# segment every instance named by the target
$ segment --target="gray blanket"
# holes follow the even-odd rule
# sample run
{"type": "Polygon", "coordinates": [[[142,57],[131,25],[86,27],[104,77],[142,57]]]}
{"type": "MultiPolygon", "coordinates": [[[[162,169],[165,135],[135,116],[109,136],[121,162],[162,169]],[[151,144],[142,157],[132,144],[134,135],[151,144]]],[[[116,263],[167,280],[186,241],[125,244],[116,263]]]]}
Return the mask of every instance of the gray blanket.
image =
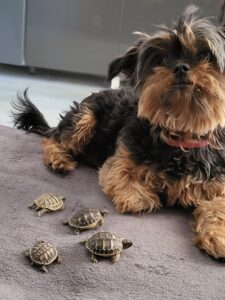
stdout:
{"type": "Polygon", "coordinates": [[[191,213],[180,209],[164,209],[157,213],[149,215],[123,215],[117,214],[111,202],[102,192],[98,184],[98,178],[97,171],[83,166],[66,176],[54,174],[43,165],[40,142],[40,138],[11,128],[0,127],[0,231],[0,299],[26,300],[39,299],[128,299],[225,299],[225,265],[209,258],[192,245],[192,235],[190,227],[191,213]],[[110,209],[110,215],[105,220],[105,224],[98,231],[111,231],[133,241],[133,247],[123,251],[120,260],[117,264],[112,264],[111,260],[102,259],[96,264],[91,262],[89,253],[79,241],[92,235],[94,231],[87,231],[78,236],[73,235],[71,228],[61,225],[62,221],[66,219],[78,208],[83,206],[104,207],[110,209]],[[24,250],[32,246],[35,241],[43,239],[56,245],[64,260],[62,264],[50,266],[49,273],[43,273],[38,269],[31,266],[29,261],[23,254],[24,250]],[[46,214],[40,218],[36,216],[35,211],[28,209],[28,205],[38,196],[50,192],[57,193],[66,197],[65,211],[46,214]]]}

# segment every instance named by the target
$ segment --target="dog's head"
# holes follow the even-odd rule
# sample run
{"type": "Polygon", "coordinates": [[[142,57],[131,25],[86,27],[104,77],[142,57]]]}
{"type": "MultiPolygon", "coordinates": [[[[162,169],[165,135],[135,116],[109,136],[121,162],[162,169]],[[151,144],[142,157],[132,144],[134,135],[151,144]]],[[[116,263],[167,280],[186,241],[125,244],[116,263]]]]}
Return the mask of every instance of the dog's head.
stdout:
{"type": "Polygon", "coordinates": [[[160,31],[153,35],[142,34],[140,40],[123,55],[112,62],[109,68],[109,79],[120,72],[124,73],[137,90],[139,95],[138,116],[149,120],[151,124],[162,128],[162,136],[168,143],[176,145],[178,140],[179,142],[183,141],[183,145],[193,144],[193,147],[207,144],[214,131],[219,127],[225,127],[225,77],[223,73],[225,65],[225,53],[224,49],[225,41],[225,37],[221,28],[212,24],[209,20],[196,18],[193,13],[197,9],[193,6],[189,6],[182,15],[174,29],[170,29],[166,27],[161,27],[160,31]]]}

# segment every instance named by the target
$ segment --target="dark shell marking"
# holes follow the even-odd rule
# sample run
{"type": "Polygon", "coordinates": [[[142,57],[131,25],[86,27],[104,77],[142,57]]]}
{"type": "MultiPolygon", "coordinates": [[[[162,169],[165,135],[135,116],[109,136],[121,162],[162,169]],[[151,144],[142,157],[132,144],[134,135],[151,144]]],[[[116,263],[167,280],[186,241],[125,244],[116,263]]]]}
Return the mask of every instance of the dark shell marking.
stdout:
{"type": "Polygon", "coordinates": [[[95,227],[99,221],[103,219],[103,218],[99,210],[97,209],[83,209],[85,210],[78,211],[74,216],[73,215],[69,221],[69,225],[72,227],[74,227],[82,229],[95,227]]]}
{"type": "Polygon", "coordinates": [[[91,252],[96,255],[103,256],[112,256],[122,251],[123,248],[122,239],[114,234],[113,234],[109,232],[101,232],[92,236],[86,243],[86,248],[91,252]]]}
{"type": "Polygon", "coordinates": [[[58,210],[63,207],[64,203],[63,201],[63,197],[52,193],[48,193],[50,194],[44,194],[39,197],[38,198],[34,200],[34,202],[38,208],[46,209],[54,211],[58,210]]]}
{"type": "Polygon", "coordinates": [[[58,252],[55,246],[54,246],[47,242],[42,241],[38,241],[30,250],[30,258],[35,264],[42,265],[48,265],[54,262],[58,256],[58,252]]]}

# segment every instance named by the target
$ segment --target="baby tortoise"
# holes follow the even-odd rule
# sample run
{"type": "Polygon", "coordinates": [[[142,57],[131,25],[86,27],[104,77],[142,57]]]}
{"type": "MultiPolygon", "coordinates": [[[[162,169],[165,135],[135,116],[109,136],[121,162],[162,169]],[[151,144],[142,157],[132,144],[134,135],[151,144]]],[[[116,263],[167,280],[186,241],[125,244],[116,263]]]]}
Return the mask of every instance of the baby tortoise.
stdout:
{"type": "Polygon", "coordinates": [[[44,194],[39,197],[36,199],[35,199],[33,204],[29,205],[29,208],[34,208],[39,211],[37,214],[39,217],[43,215],[44,213],[52,211],[62,210],[64,209],[64,205],[65,197],[61,196],[51,193],[47,194],[44,194]]]}
{"type": "Polygon", "coordinates": [[[58,254],[56,247],[47,242],[43,241],[38,241],[32,248],[25,251],[25,256],[30,258],[31,262],[31,265],[35,264],[36,265],[41,266],[41,268],[44,272],[48,272],[47,266],[53,263],[54,262],[61,263],[62,261],[62,256],[58,254]]]}
{"type": "Polygon", "coordinates": [[[81,230],[86,230],[91,229],[102,226],[104,221],[104,217],[108,215],[109,211],[106,209],[87,208],[82,210],[81,210],[76,213],[67,221],[63,222],[63,224],[68,225],[75,228],[74,230],[74,234],[79,234],[81,230]]]}
{"type": "Polygon", "coordinates": [[[132,246],[132,242],[128,239],[124,239],[112,233],[108,232],[99,232],[87,240],[82,241],[79,243],[84,244],[85,244],[86,248],[92,253],[91,259],[94,263],[98,261],[96,257],[96,256],[111,257],[113,263],[117,262],[120,258],[120,253],[122,249],[126,249],[132,246]]]}

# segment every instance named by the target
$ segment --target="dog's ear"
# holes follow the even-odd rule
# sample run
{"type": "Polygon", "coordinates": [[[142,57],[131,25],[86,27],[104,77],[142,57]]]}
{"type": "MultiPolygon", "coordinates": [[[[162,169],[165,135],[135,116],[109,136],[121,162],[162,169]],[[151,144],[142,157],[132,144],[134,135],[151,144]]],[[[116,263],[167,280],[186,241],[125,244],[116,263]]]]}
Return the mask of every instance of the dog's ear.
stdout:
{"type": "Polygon", "coordinates": [[[121,73],[125,75],[128,80],[132,82],[135,78],[136,74],[135,73],[138,57],[140,50],[141,46],[149,37],[150,36],[144,33],[136,32],[133,34],[137,34],[140,36],[139,40],[135,42],[135,44],[130,47],[122,56],[120,56],[112,61],[109,66],[108,71],[108,80],[112,80],[113,78],[121,73]]]}

